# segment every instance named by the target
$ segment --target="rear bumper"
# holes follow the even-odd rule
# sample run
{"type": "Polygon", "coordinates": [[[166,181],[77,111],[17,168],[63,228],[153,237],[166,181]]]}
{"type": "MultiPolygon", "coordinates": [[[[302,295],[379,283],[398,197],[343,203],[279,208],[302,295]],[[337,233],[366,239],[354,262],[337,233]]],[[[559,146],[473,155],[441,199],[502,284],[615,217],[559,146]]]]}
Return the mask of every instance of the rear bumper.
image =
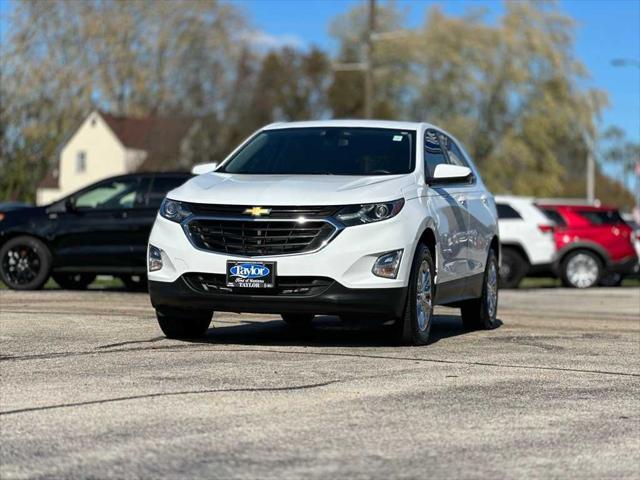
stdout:
{"type": "Polygon", "coordinates": [[[617,273],[623,275],[629,275],[638,272],[639,266],[639,260],[637,256],[633,256],[614,263],[610,263],[607,268],[607,273],[617,273]]]}
{"type": "Polygon", "coordinates": [[[400,317],[403,312],[408,288],[350,289],[335,281],[321,292],[314,294],[295,295],[281,294],[254,294],[227,292],[200,292],[189,282],[185,280],[184,275],[172,282],[149,281],[149,294],[154,308],[209,309],[215,311],[223,311],[243,313],[305,313],[334,315],[352,313],[400,317]]]}

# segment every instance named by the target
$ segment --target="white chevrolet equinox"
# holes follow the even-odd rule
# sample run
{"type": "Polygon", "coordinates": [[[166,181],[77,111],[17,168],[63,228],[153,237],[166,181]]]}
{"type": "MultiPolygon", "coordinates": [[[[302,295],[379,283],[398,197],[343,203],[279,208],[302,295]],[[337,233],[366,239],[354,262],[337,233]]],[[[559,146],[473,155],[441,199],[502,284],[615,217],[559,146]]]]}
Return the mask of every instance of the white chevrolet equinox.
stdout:
{"type": "Polygon", "coordinates": [[[467,152],[453,136],[430,124],[381,121],[339,120],[272,124],[253,134],[221,163],[169,193],[161,206],[150,237],[148,251],[149,292],[162,331],[170,338],[198,337],[207,331],[214,311],[277,313],[290,325],[308,325],[317,314],[393,319],[399,342],[406,344],[427,344],[436,303],[461,308],[463,324],[468,328],[493,328],[497,318],[499,241],[495,203],[467,152]]]}

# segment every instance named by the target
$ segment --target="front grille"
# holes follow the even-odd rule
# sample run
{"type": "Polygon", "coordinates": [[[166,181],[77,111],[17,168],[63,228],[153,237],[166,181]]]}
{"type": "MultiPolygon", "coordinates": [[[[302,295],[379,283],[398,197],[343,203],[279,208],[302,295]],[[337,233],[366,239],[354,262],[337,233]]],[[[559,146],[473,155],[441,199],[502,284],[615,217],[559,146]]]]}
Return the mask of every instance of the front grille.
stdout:
{"type": "Polygon", "coordinates": [[[268,221],[201,219],[193,219],[187,226],[191,239],[198,248],[215,252],[239,256],[265,256],[301,253],[316,250],[332,237],[336,231],[336,227],[326,221],[308,221],[304,222],[290,221],[268,221]]]}
{"type": "MultiPolygon", "coordinates": [[[[309,219],[325,218],[334,215],[340,207],[338,206],[263,206],[270,211],[268,218],[284,219],[297,219],[301,217],[309,219]]],[[[240,205],[206,204],[192,203],[188,203],[189,209],[196,215],[223,216],[245,217],[250,218],[250,214],[244,213],[254,206],[240,205]]]]}
{"type": "Polygon", "coordinates": [[[227,287],[225,274],[187,273],[182,276],[187,284],[194,290],[200,293],[207,294],[235,294],[268,295],[282,295],[305,296],[318,295],[327,289],[334,282],[330,278],[322,277],[289,276],[277,277],[275,289],[247,289],[227,287]]]}

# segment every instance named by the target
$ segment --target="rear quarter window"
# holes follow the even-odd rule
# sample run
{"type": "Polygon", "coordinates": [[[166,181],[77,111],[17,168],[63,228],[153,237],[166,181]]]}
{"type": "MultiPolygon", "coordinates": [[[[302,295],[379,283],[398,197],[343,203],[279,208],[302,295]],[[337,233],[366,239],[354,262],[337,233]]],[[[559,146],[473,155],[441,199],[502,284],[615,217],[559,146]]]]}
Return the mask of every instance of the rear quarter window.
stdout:
{"type": "Polygon", "coordinates": [[[521,215],[517,212],[514,208],[507,204],[497,203],[496,207],[499,219],[522,219],[521,215]]]}
{"type": "Polygon", "coordinates": [[[559,226],[564,227],[566,226],[566,222],[559,212],[553,209],[545,208],[541,208],[541,211],[545,214],[547,218],[559,226]]]}

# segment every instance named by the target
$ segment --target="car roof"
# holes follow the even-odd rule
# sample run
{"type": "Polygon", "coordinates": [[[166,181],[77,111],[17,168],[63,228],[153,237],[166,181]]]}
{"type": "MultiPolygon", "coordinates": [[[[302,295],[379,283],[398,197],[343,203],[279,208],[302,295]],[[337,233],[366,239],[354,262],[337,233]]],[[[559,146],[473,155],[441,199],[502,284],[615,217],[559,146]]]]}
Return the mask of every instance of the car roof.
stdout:
{"type": "Polygon", "coordinates": [[[569,210],[592,211],[596,212],[601,211],[606,212],[619,210],[616,207],[603,205],[600,206],[588,205],[564,204],[560,203],[539,203],[538,205],[543,208],[552,208],[556,209],[559,208],[569,210]]]}
{"type": "Polygon", "coordinates": [[[427,123],[419,122],[408,122],[380,120],[346,119],[341,119],[337,120],[302,121],[292,122],[288,122],[274,123],[266,126],[263,130],[272,130],[292,128],[312,128],[333,127],[370,128],[400,129],[402,130],[418,130],[422,128],[440,128],[427,123]]]}

